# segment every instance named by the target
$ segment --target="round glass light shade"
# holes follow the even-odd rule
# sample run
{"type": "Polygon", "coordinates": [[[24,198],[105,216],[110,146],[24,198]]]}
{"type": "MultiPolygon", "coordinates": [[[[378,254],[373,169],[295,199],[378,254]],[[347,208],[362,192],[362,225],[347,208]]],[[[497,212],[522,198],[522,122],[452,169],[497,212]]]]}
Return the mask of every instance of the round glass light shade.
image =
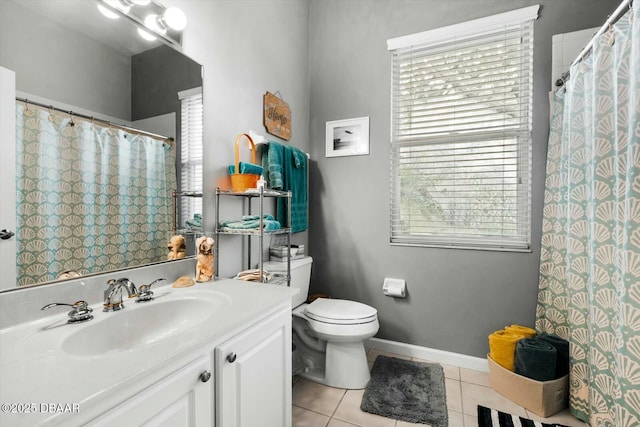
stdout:
{"type": "Polygon", "coordinates": [[[166,29],[159,25],[158,20],[158,16],[154,14],[152,14],[147,16],[144,20],[144,25],[151,30],[160,34],[166,34],[166,29]]]}
{"type": "Polygon", "coordinates": [[[163,13],[163,19],[169,27],[175,30],[180,31],[184,30],[187,24],[187,20],[186,16],[183,11],[176,7],[170,7],[163,13]]]}
{"type": "Polygon", "coordinates": [[[97,4],[97,7],[101,14],[110,19],[118,19],[119,17],[117,14],[110,10],[100,4],[97,4]]]}
{"type": "Polygon", "coordinates": [[[125,13],[126,15],[129,11],[131,7],[126,5],[121,2],[122,1],[116,0],[102,0],[110,6],[119,10],[125,13]]]}
{"type": "Polygon", "coordinates": [[[140,28],[137,29],[137,30],[140,36],[144,39],[148,41],[155,41],[157,38],[146,31],[145,31],[140,28]]]}

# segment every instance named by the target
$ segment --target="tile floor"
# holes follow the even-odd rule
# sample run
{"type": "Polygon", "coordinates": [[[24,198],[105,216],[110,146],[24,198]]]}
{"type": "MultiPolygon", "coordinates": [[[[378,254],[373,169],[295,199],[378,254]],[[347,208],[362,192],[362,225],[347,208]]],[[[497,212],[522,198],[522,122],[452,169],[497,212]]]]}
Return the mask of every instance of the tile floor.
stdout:
{"type": "MultiPolygon", "coordinates": [[[[329,387],[295,377],[293,385],[293,427],[406,427],[419,425],[375,415],[361,411],[360,406],[364,390],[348,390],[329,387]]],[[[445,376],[449,422],[449,427],[477,427],[476,413],[478,404],[506,412],[527,417],[535,420],[560,423],[572,427],[585,427],[585,424],[570,415],[568,409],[549,418],[541,418],[501,396],[489,386],[488,373],[442,364],[445,376]]],[[[367,354],[370,367],[379,354],[424,362],[420,359],[368,349],[367,354]]]]}

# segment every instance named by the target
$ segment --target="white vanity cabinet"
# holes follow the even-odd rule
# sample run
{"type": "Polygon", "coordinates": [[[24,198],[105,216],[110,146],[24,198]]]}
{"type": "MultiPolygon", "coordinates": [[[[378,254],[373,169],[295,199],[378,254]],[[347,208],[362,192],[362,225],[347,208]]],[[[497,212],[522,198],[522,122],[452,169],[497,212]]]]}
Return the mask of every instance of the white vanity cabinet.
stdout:
{"type": "Polygon", "coordinates": [[[67,326],[64,313],[0,330],[0,399],[5,404],[14,404],[15,410],[0,411],[0,426],[25,427],[131,426],[200,427],[291,427],[291,298],[298,291],[289,287],[224,279],[190,288],[161,287],[154,291],[155,300],[144,304],[128,304],[125,312],[105,313],[94,308],[94,320],[67,326]],[[96,348],[113,335],[120,337],[110,348],[96,348]],[[83,344],[79,347],[69,346],[78,336],[83,344]],[[163,323],[163,316],[173,320],[163,323]]]}
{"type": "Polygon", "coordinates": [[[216,427],[291,426],[291,308],[289,306],[280,310],[217,347],[215,351],[216,395],[216,427]]]}
{"type": "Polygon", "coordinates": [[[260,319],[222,343],[213,346],[201,357],[165,377],[161,377],[151,386],[101,415],[87,425],[93,427],[118,425],[125,426],[199,427],[213,426],[220,427],[291,426],[291,309],[289,304],[283,304],[273,313],[260,319]]]}
{"type": "Polygon", "coordinates": [[[207,355],[196,360],[165,378],[94,420],[86,425],[93,427],[104,426],[143,426],[178,427],[213,426],[213,404],[214,380],[211,357],[207,355]]]}

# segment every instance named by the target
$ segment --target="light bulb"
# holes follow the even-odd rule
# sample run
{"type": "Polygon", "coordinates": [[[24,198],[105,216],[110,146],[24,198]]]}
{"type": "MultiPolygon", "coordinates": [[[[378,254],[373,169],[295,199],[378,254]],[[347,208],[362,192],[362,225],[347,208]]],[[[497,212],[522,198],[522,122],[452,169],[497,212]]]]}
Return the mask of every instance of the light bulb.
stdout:
{"type": "Polygon", "coordinates": [[[159,24],[158,20],[158,16],[154,14],[149,14],[144,20],[144,25],[151,30],[160,34],[166,34],[166,28],[164,28],[159,24]]]}
{"type": "Polygon", "coordinates": [[[137,29],[137,30],[140,36],[144,39],[148,41],[155,41],[156,39],[156,37],[155,37],[146,31],[145,31],[140,28],[137,29]]]}
{"type": "Polygon", "coordinates": [[[162,18],[167,25],[174,30],[181,31],[185,29],[187,24],[187,20],[186,16],[182,10],[176,7],[169,7],[164,13],[162,18]]]}
{"type": "Polygon", "coordinates": [[[130,7],[118,0],[102,0],[110,6],[123,12],[126,14],[130,11],[130,7]]]}
{"type": "Polygon", "coordinates": [[[97,7],[101,14],[110,19],[118,19],[119,17],[116,13],[106,8],[100,4],[97,4],[97,7]]]}

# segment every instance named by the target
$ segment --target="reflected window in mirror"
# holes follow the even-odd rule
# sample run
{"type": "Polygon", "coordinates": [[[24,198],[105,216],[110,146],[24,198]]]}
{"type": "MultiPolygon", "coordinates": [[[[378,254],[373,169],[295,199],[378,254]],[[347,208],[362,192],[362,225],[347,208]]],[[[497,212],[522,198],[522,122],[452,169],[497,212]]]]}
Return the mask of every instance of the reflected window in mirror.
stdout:
{"type": "Polygon", "coordinates": [[[178,216],[178,228],[186,228],[188,232],[202,232],[202,202],[203,180],[203,104],[202,87],[192,88],[178,93],[181,103],[181,112],[180,163],[179,167],[180,173],[180,187],[181,195],[179,204],[180,208],[178,216]]]}

